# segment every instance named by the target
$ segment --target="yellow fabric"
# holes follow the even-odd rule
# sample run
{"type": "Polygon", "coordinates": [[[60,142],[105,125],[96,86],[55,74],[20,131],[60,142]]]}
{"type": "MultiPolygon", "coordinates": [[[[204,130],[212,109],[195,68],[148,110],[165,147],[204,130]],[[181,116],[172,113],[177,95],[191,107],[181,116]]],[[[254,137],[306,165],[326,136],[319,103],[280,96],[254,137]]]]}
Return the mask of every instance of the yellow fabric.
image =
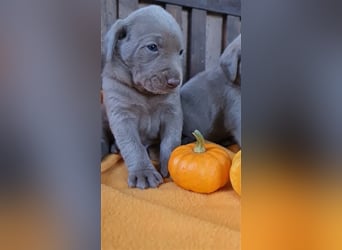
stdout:
{"type": "Polygon", "coordinates": [[[182,189],[174,184],[170,179],[166,179],[164,183],[156,189],[143,190],[128,188],[127,183],[127,168],[119,155],[112,154],[105,158],[101,165],[102,176],[101,183],[101,230],[102,250],[121,249],[125,250],[134,249],[142,250],[147,249],[160,250],[175,249],[193,249],[198,250],[202,249],[229,250],[240,249],[240,198],[231,187],[230,184],[216,192],[208,195],[195,193],[182,189]]]}

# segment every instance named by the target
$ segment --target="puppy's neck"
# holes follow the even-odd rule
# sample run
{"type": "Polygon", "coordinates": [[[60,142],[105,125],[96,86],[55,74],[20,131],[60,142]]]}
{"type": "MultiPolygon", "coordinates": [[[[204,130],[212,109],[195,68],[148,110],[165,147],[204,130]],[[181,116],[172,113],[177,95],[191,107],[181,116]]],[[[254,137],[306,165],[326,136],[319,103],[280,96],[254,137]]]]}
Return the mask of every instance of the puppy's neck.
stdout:
{"type": "Polygon", "coordinates": [[[129,70],[126,65],[125,65],[119,60],[113,60],[113,61],[105,63],[102,73],[102,77],[105,77],[110,78],[127,85],[131,87],[133,87],[132,78],[131,72],[129,70]]]}

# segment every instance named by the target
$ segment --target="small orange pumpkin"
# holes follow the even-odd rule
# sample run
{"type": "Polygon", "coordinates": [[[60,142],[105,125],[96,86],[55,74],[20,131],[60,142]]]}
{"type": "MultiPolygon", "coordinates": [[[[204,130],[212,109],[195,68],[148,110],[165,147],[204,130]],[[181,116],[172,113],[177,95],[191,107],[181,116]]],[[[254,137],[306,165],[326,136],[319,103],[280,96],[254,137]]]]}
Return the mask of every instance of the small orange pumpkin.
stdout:
{"type": "Polygon", "coordinates": [[[191,143],[177,147],[171,154],[168,163],[168,169],[171,177],[177,185],[185,189],[200,193],[211,193],[226,185],[229,180],[229,174],[231,163],[231,159],[226,149],[217,144],[206,141],[197,129],[193,133],[196,139],[196,143],[191,143]]]}
{"type": "Polygon", "coordinates": [[[241,197],[241,150],[236,153],[237,154],[233,157],[232,164],[230,170],[230,180],[233,188],[241,197]]]}

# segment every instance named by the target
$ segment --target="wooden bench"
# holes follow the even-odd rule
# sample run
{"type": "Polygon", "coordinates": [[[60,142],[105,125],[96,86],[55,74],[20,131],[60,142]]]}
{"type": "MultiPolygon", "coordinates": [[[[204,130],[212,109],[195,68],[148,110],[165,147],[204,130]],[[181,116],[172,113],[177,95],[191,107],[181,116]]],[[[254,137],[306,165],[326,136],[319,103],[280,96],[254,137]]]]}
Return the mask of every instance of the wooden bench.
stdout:
{"type": "Polygon", "coordinates": [[[105,34],[111,25],[119,18],[124,18],[136,9],[152,4],[160,5],[173,15],[173,16],[179,24],[183,32],[186,46],[185,49],[184,72],[184,82],[196,74],[216,64],[224,48],[240,33],[241,23],[241,0],[158,0],[154,1],[150,0],[101,0],[101,31],[102,43],[105,34]]]}

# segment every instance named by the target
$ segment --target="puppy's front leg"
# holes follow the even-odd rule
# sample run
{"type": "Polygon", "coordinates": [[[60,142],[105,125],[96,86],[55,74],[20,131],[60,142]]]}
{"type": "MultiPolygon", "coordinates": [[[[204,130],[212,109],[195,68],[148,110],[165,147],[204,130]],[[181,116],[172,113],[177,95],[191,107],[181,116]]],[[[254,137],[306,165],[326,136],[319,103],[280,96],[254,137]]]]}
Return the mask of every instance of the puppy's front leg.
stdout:
{"type": "Polygon", "coordinates": [[[182,112],[180,109],[177,113],[173,113],[165,114],[163,121],[161,125],[161,135],[160,158],[160,171],[163,177],[168,177],[168,161],[171,153],[175,148],[181,144],[182,127],[183,119],[182,112]]]}
{"type": "Polygon", "coordinates": [[[137,124],[134,120],[128,119],[120,121],[116,121],[111,127],[114,134],[116,142],[120,150],[120,152],[128,168],[128,185],[131,187],[136,187],[142,189],[148,188],[150,187],[154,188],[163,182],[163,178],[161,176],[152,164],[149,158],[146,150],[144,146],[142,145],[136,124],[137,124]]]}

